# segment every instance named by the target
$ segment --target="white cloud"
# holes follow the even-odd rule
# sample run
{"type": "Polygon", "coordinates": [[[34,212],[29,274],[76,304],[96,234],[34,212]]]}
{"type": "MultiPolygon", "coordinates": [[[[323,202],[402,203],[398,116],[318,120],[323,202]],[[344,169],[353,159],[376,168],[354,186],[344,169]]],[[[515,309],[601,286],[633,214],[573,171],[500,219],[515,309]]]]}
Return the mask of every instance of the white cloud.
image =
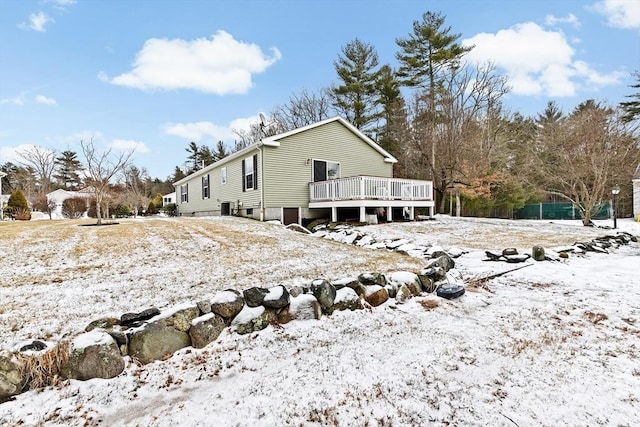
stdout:
{"type": "Polygon", "coordinates": [[[55,99],[47,97],[43,95],[37,95],[35,99],[36,102],[40,104],[49,105],[56,105],[57,103],[55,99]]]}
{"type": "Polygon", "coordinates": [[[610,26],[621,28],[628,29],[640,29],[640,2],[636,0],[603,0],[596,3],[592,6],[592,9],[606,17],[610,26]]]}
{"type": "Polygon", "coordinates": [[[48,15],[41,11],[30,14],[27,22],[22,22],[17,26],[21,29],[30,29],[39,32],[46,32],[46,24],[55,22],[53,18],[49,17],[48,15]]]}
{"type": "MultiPolygon", "coordinates": [[[[217,95],[232,94],[245,94],[252,85],[252,75],[263,72],[282,57],[277,48],[272,48],[270,56],[263,53],[258,45],[236,41],[232,35],[224,31],[219,31],[210,38],[201,38],[193,40],[171,39],[148,39],[141,50],[137,54],[133,69],[129,72],[115,77],[110,80],[112,84],[141,89],[192,89],[217,95]]],[[[105,74],[101,72],[99,77],[106,78],[105,74]]]]}
{"type": "Polygon", "coordinates": [[[593,90],[603,86],[619,83],[623,73],[616,72],[602,74],[590,68],[585,62],[574,59],[576,53],[563,33],[559,31],[547,30],[531,22],[516,25],[508,29],[501,30],[494,34],[482,33],[463,41],[463,45],[475,45],[474,49],[467,55],[467,59],[481,63],[491,62],[508,74],[513,93],[519,95],[545,95],[551,97],[574,96],[578,90],[585,86],[593,90]]]}
{"type": "Polygon", "coordinates": [[[126,152],[130,152],[134,151],[137,153],[147,153],[150,151],[144,142],[141,142],[133,140],[114,139],[109,145],[111,149],[112,148],[116,150],[126,152]]]}
{"type": "Polygon", "coordinates": [[[220,126],[208,121],[200,121],[202,122],[167,124],[162,128],[166,134],[181,137],[190,141],[199,142],[205,139],[212,139],[216,141],[221,140],[226,140],[234,137],[230,127],[220,126]]]}
{"type": "Polygon", "coordinates": [[[6,98],[0,99],[0,104],[12,104],[20,106],[21,106],[25,105],[27,92],[22,92],[17,96],[13,98],[6,98]]]}
{"type": "Polygon", "coordinates": [[[16,164],[23,160],[18,153],[31,150],[36,146],[33,144],[21,144],[16,146],[0,146],[0,164],[3,164],[9,162],[16,164]]]}
{"type": "Polygon", "coordinates": [[[545,24],[549,26],[556,26],[559,24],[569,24],[576,28],[580,28],[581,24],[578,18],[574,14],[569,13],[566,17],[557,17],[553,15],[547,15],[545,18],[545,24]]]}
{"type": "Polygon", "coordinates": [[[55,5],[64,7],[73,5],[77,3],[77,0],[47,0],[46,3],[51,3],[55,5]]]}
{"type": "Polygon", "coordinates": [[[225,142],[232,142],[237,136],[233,131],[249,131],[252,124],[256,124],[259,120],[258,115],[250,117],[234,119],[227,125],[217,125],[211,122],[206,121],[187,123],[169,123],[162,127],[166,134],[176,136],[199,143],[207,143],[214,144],[221,140],[225,142]]]}
{"type": "Polygon", "coordinates": [[[59,138],[64,143],[73,145],[77,144],[79,145],[80,141],[85,141],[87,142],[92,140],[97,141],[103,138],[103,133],[96,131],[90,131],[86,130],[82,131],[59,138]]]}

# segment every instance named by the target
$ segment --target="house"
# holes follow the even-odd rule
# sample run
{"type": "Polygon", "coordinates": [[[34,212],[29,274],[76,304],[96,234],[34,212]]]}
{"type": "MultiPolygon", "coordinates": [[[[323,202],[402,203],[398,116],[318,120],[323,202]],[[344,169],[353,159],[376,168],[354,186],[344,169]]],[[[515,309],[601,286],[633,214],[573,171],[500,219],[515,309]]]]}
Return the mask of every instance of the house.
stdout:
{"type": "Polygon", "coordinates": [[[175,204],[176,202],[176,192],[171,192],[173,193],[166,194],[162,196],[162,206],[166,206],[170,204],[175,204]]]}
{"type": "Polygon", "coordinates": [[[58,189],[46,195],[48,202],[55,201],[55,206],[52,210],[51,214],[51,218],[55,219],[59,219],[64,218],[62,211],[62,206],[64,201],[71,198],[82,198],[86,199],[87,203],[87,210],[88,210],[90,201],[94,196],[94,192],[92,188],[87,188],[82,190],[76,191],[71,191],[62,189],[58,189]]]}
{"type": "Polygon", "coordinates": [[[416,208],[425,208],[433,216],[434,203],[432,182],[393,178],[393,165],[398,160],[341,117],[335,117],[267,138],[200,170],[174,183],[179,215],[239,215],[263,221],[279,220],[285,224],[305,222],[320,218],[329,218],[333,221],[351,219],[363,222],[373,219],[376,214],[383,214],[388,221],[401,217],[414,220],[416,208]]]}

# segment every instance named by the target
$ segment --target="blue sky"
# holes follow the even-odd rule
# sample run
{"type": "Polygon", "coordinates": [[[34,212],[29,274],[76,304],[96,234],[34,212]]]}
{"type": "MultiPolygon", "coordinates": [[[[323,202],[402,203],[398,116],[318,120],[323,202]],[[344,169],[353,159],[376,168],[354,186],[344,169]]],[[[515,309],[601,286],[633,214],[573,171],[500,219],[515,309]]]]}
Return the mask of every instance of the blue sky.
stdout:
{"type": "Polygon", "coordinates": [[[167,178],[177,165],[184,165],[188,141],[213,146],[219,139],[229,143],[235,138],[231,129],[244,129],[262,113],[287,102],[290,96],[303,90],[316,91],[337,81],[333,65],[343,46],[357,38],[376,47],[381,62],[396,66],[397,38],[406,38],[425,11],[441,12],[454,33],[461,33],[461,42],[476,45],[468,59],[482,62],[491,61],[510,78],[512,91],[505,100],[507,108],[530,116],[542,111],[549,100],[555,100],[565,111],[590,98],[616,105],[632,92],[632,72],[640,69],[640,0],[503,0],[397,1],[355,0],[246,0],[181,0],[0,0],[0,164],[17,160],[16,152],[34,145],[80,153],[79,140],[93,138],[98,149],[129,150],[135,146],[134,164],[147,169],[152,177],[167,178]]]}

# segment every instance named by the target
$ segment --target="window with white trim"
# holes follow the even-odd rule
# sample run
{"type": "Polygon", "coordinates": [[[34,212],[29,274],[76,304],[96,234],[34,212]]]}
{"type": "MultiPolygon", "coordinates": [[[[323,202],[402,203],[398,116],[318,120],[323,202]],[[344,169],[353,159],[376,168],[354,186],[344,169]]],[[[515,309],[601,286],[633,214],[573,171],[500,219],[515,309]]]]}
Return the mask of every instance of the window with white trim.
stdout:
{"type": "Polygon", "coordinates": [[[316,182],[323,181],[340,178],[340,163],[336,162],[327,161],[321,160],[313,160],[313,181],[316,182]]]}
{"type": "Polygon", "coordinates": [[[257,175],[257,154],[251,157],[243,159],[242,164],[243,187],[243,191],[254,190],[258,188],[257,175]]]}
{"type": "Polygon", "coordinates": [[[207,200],[210,196],[209,178],[209,174],[202,176],[202,198],[207,200]]]}
{"type": "Polygon", "coordinates": [[[225,167],[224,166],[221,170],[221,184],[224,185],[227,183],[227,168],[225,167]]]}
{"type": "Polygon", "coordinates": [[[188,202],[188,184],[182,184],[180,188],[181,202],[184,203],[188,202]]]}

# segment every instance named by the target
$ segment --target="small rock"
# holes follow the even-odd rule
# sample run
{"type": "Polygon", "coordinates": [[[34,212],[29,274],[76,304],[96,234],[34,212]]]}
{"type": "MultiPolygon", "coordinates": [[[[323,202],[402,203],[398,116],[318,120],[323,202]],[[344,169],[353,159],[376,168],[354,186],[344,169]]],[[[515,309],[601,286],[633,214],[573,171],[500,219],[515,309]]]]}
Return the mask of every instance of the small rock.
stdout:
{"type": "Polygon", "coordinates": [[[38,352],[47,349],[47,344],[41,341],[37,340],[34,340],[28,343],[24,344],[23,344],[19,347],[18,351],[21,352],[33,351],[38,352]]]}
{"type": "Polygon", "coordinates": [[[397,303],[402,304],[404,303],[413,296],[412,292],[411,291],[407,285],[403,284],[399,287],[399,288],[395,298],[397,302],[397,303]]]}
{"type": "Polygon", "coordinates": [[[358,281],[365,286],[370,286],[377,285],[383,287],[387,284],[387,281],[385,275],[377,272],[370,273],[363,273],[358,276],[358,281]]]}
{"type": "Polygon", "coordinates": [[[153,307],[142,311],[138,313],[126,313],[121,316],[120,323],[123,326],[130,326],[137,323],[147,320],[151,319],[151,318],[160,314],[160,309],[153,307]]]}
{"type": "Polygon", "coordinates": [[[270,288],[268,294],[264,297],[263,304],[265,307],[278,309],[286,307],[289,303],[290,295],[286,288],[282,284],[274,287],[270,288]]]}
{"type": "Polygon", "coordinates": [[[234,289],[230,289],[217,293],[211,300],[211,312],[217,314],[227,320],[232,319],[241,311],[245,304],[244,299],[240,292],[234,289]]]}
{"type": "Polygon", "coordinates": [[[247,306],[252,307],[256,307],[262,305],[265,297],[269,292],[268,288],[257,287],[253,287],[243,291],[244,300],[247,306]]]}
{"type": "Polygon", "coordinates": [[[544,261],[546,257],[545,256],[545,251],[544,247],[536,245],[537,246],[533,246],[532,251],[532,256],[535,261],[544,261]]]}
{"type": "Polygon", "coordinates": [[[206,314],[211,313],[211,302],[207,300],[202,300],[195,303],[202,314],[206,314]]]}
{"type": "Polygon", "coordinates": [[[110,329],[120,324],[120,319],[115,318],[111,317],[105,317],[107,318],[102,318],[91,322],[90,324],[85,327],[85,332],[89,332],[96,328],[103,329],[110,329]]]}
{"type": "Polygon", "coordinates": [[[333,308],[335,310],[355,310],[362,309],[363,307],[362,301],[359,297],[354,290],[348,287],[343,288],[338,290],[336,296],[333,308]]]}

